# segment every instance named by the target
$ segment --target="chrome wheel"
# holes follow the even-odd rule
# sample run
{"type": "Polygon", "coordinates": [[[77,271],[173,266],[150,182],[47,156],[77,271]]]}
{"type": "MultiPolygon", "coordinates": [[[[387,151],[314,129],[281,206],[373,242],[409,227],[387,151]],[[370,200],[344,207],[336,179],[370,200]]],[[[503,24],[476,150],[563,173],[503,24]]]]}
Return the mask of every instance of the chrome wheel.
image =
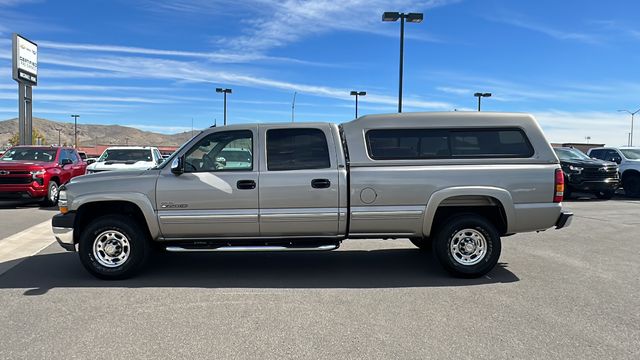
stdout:
{"type": "Polygon", "coordinates": [[[93,245],[93,254],[95,259],[103,266],[113,268],[120,266],[126,262],[130,254],[130,246],[128,238],[120,232],[115,230],[101,232],[95,239],[93,245]]]}
{"type": "Polygon", "coordinates": [[[457,232],[453,237],[450,244],[450,253],[456,262],[462,265],[468,266],[477,264],[484,258],[487,252],[487,241],[484,235],[476,229],[465,229],[457,232]]]}
{"type": "Polygon", "coordinates": [[[55,204],[58,198],[58,192],[59,192],[57,184],[54,181],[51,186],[50,184],[49,200],[51,204],[55,204]]]}

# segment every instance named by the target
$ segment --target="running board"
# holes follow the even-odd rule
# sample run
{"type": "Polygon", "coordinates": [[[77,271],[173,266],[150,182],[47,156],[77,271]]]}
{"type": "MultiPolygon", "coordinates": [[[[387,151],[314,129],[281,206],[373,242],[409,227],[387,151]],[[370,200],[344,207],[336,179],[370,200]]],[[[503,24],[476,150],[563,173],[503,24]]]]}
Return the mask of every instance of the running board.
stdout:
{"type": "Polygon", "coordinates": [[[325,245],[314,247],[295,247],[273,246],[226,246],[214,248],[188,248],[177,246],[167,246],[166,250],[170,252],[258,252],[281,251],[328,251],[338,249],[340,244],[332,244],[330,245],[325,245]]]}

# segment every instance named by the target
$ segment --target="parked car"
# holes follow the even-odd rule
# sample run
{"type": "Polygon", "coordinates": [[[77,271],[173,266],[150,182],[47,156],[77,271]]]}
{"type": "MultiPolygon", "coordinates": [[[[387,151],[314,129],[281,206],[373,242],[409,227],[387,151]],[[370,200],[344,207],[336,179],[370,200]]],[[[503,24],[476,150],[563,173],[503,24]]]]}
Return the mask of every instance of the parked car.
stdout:
{"type": "Polygon", "coordinates": [[[627,196],[634,197],[640,197],[640,147],[601,147],[588,150],[588,155],[593,158],[614,162],[618,164],[622,186],[627,196]]]}
{"type": "Polygon", "coordinates": [[[0,159],[0,200],[6,200],[28,202],[41,201],[43,205],[52,206],[57,203],[59,187],[75,177],[85,174],[86,165],[80,158],[76,150],[72,148],[58,147],[28,146],[16,146],[7,150],[0,159]]]}
{"type": "Polygon", "coordinates": [[[501,250],[501,236],[568,226],[573,214],[562,210],[564,178],[556,156],[533,117],[525,114],[447,112],[443,113],[410,113],[366,116],[341,125],[323,123],[248,124],[209,128],[188,141],[166,163],[147,171],[135,173],[103,173],[72,180],[60,193],[60,213],[52,219],[53,232],[60,245],[70,251],[78,251],[81,262],[90,273],[105,280],[125,278],[137,273],[149,255],[152,243],[174,252],[213,251],[333,250],[346,238],[409,238],[421,249],[433,247],[437,258],[444,268],[456,276],[477,277],[487,273],[497,264],[501,250]],[[225,153],[225,149],[234,151],[247,148],[237,160],[225,153]]]}
{"type": "Polygon", "coordinates": [[[574,191],[586,192],[592,193],[601,199],[611,199],[619,185],[619,180],[618,167],[616,163],[591,158],[582,152],[574,148],[566,147],[553,148],[560,161],[565,179],[565,184],[564,199],[569,198],[574,191]]]}
{"type": "Polygon", "coordinates": [[[82,160],[86,162],[87,158],[87,157],[86,153],[82,151],[78,151],[78,154],[82,160]]]}
{"type": "Polygon", "coordinates": [[[96,162],[97,160],[97,158],[93,157],[89,157],[91,158],[87,158],[85,162],[88,164],[86,165],[90,165],[96,162]]]}
{"type": "Polygon", "coordinates": [[[159,150],[155,147],[138,147],[128,146],[126,147],[108,147],[103,153],[95,162],[88,166],[87,173],[91,174],[99,172],[116,170],[121,171],[135,171],[146,170],[161,164],[163,160],[159,150]]]}

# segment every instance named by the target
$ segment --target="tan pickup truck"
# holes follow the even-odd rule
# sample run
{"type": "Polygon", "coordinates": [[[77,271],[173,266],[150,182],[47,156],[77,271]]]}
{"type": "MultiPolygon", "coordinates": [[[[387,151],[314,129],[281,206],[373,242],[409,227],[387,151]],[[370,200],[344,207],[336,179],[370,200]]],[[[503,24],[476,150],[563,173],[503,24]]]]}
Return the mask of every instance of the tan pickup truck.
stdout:
{"type": "Polygon", "coordinates": [[[59,243],[68,251],[77,251],[86,269],[99,278],[114,279],[129,277],[139,270],[155,246],[174,252],[195,251],[303,251],[336,249],[343,240],[359,238],[409,238],[419,248],[433,251],[443,267],[456,276],[477,277],[489,272],[497,263],[501,250],[501,237],[520,232],[536,231],[567,226],[573,215],[562,211],[563,175],[556,156],[533,117],[527,114],[450,112],[446,113],[410,113],[366,116],[340,125],[324,123],[246,124],[206,129],[186,143],[161,165],[142,172],[111,172],[84,176],[73,180],[61,189],[59,199],[61,213],[52,218],[53,231],[59,243]]]}

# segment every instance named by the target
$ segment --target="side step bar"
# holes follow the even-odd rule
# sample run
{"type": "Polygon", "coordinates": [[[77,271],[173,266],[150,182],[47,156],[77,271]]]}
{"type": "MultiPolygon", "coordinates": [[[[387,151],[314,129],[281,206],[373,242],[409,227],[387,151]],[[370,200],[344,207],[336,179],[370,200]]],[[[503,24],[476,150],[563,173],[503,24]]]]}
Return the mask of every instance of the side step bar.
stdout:
{"type": "Polygon", "coordinates": [[[328,251],[338,249],[340,244],[332,244],[330,245],[325,245],[314,247],[295,247],[273,246],[226,246],[214,248],[187,248],[179,246],[167,246],[165,250],[172,252],[257,252],[280,251],[328,251]]]}

